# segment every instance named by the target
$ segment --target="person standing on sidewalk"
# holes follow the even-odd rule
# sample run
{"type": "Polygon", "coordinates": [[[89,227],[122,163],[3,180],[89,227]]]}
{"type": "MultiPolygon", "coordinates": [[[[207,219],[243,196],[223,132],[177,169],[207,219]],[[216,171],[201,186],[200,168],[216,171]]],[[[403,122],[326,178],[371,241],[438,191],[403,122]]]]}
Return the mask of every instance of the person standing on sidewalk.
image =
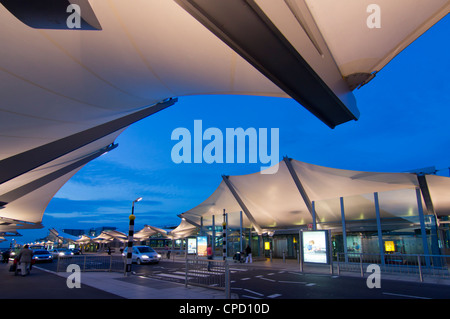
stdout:
{"type": "Polygon", "coordinates": [[[33,252],[32,250],[28,248],[30,246],[26,245],[25,245],[19,253],[17,257],[18,262],[21,267],[21,275],[24,276],[28,274],[29,274],[32,260],[33,252]]]}

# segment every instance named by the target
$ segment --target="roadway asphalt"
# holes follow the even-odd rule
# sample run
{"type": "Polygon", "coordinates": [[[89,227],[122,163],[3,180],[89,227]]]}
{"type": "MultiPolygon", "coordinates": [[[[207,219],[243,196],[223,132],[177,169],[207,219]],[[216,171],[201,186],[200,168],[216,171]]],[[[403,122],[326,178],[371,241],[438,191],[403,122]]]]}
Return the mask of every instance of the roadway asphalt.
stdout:
{"type": "MultiPolygon", "coordinates": [[[[158,305],[165,305],[164,300],[176,300],[175,305],[180,302],[206,301],[228,302],[223,291],[193,286],[186,287],[178,282],[163,280],[147,277],[142,270],[153,266],[133,266],[137,274],[129,276],[116,272],[81,272],[81,288],[68,288],[67,279],[70,273],[52,271],[52,264],[45,265],[35,264],[30,275],[25,277],[15,275],[9,271],[10,264],[0,264],[0,300],[40,300],[44,299],[59,300],[115,300],[120,303],[120,300],[133,299],[158,300],[158,305]]],[[[303,299],[323,299],[364,298],[364,294],[368,293],[370,289],[365,286],[365,279],[358,278],[357,274],[352,277],[330,275],[328,266],[317,270],[314,275],[298,273],[299,264],[292,260],[287,260],[286,264],[280,261],[268,262],[256,262],[247,266],[262,269],[266,272],[238,272],[231,277],[236,281],[232,284],[232,302],[244,302],[245,295],[256,298],[261,297],[257,302],[270,302],[274,299],[297,299],[296,304],[303,299]],[[291,286],[283,291],[274,291],[283,285],[291,286]],[[349,292],[361,286],[361,294],[349,292]],[[258,284],[250,287],[250,282],[258,284]],[[345,285],[351,288],[346,289],[345,285]]],[[[448,282],[437,284],[389,280],[383,282],[383,292],[370,298],[378,299],[385,298],[408,299],[420,297],[429,297],[433,299],[450,299],[450,286],[448,282]],[[399,287],[405,287],[403,291],[399,287]]],[[[177,267],[170,261],[164,261],[159,264],[164,268],[177,267]]],[[[184,262],[177,263],[182,266],[184,262]]]]}

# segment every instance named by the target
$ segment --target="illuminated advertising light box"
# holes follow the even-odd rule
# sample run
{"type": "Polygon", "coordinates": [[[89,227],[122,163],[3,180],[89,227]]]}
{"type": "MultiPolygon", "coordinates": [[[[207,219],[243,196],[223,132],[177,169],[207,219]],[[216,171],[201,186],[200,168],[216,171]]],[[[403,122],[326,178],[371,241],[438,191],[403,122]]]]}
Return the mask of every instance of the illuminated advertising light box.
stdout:
{"type": "Polygon", "coordinates": [[[197,238],[197,250],[198,256],[202,257],[206,257],[207,255],[207,237],[205,236],[200,236],[198,237],[197,238]]]}
{"type": "Polygon", "coordinates": [[[388,252],[395,252],[395,245],[393,241],[385,241],[385,251],[388,252]]]}
{"type": "Polygon", "coordinates": [[[301,231],[302,237],[302,244],[303,262],[312,263],[328,264],[329,249],[328,240],[328,231],[301,231]]]}
{"type": "Polygon", "coordinates": [[[197,252],[197,242],[196,238],[188,238],[188,254],[196,254],[197,252]]]}

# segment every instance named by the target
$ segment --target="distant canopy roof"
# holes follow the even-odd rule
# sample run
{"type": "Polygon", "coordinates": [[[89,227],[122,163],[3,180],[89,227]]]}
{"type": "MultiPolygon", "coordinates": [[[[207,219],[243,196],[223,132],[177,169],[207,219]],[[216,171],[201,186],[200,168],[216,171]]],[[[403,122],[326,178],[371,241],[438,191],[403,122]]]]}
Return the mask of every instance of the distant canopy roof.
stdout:
{"type": "Polygon", "coordinates": [[[101,234],[91,240],[98,243],[109,242],[116,240],[123,242],[127,241],[128,237],[125,233],[115,230],[110,230],[106,231],[102,231],[101,234]]]}
{"type": "Polygon", "coordinates": [[[53,228],[49,229],[49,236],[46,238],[50,238],[55,239],[58,241],[76,242],[77,241],[79,237],[68,234],[61,231],[61,232],[53,228]]]}
{"type": "Polygon", "coordinates": [[[67,1],[40,0],[37,8],[34,0],[0,0],[0,38],[2,45],[0,53],[0,179],[0,217],[21,222],[14,228],[11,223],[0,227],[0,232],[26,228],[39,228],[46,207],[56,192],[85,164],[116,147],[114,141],[122,131],[135,122],[173,105],[177,97],[204,94],[228,94],[270,96],[293,98],[330,127],[358,118],[359,114],[352,90],[368,81],[402,50],[449,12],[450,3],[446,0],[379,0],[382,28],[370,29],[367,24],[369,0],[284,0],[137,0],[130,2],[120,0],[102,1],[73,0],[67,1]],[[68,29],[66,8],[71,2],[81,7],[81,28],[68,29]]]}
{"type": "Polygon", "coordinates": [[[76,241],[76,242],[81,244],[85,243],[89,243],[94,240],[93,239],[93,238],[89,236],[85,235],[81,235],[76,241]]]}
{"type": "Polygon", "coordinates": [[[145,225],[142,229],[135,233],[134,232],[133,238],[137,240],[144,240],[151,236],[152,236],[159,233],[160,234],[164,236],[167,234],[167,231],[163,230],[163,229],[148,225],[145,225]]]}
{"type": "Polygon", "coordinates": [[[199,225],[202,217],[205,225],[211,225],[211,215],[215,215],[215,225],[221,225],[224,209],[228,216],[229,227],[240,226],[240,216],[239,212],[243,212],[243,222],[245,227],[253,226],[260,234],[268,229],[285,228],[310,224],[313,220],[312,215],[315,211],[317,223],[341,221],[340,197],[344,197],[345,219],[358,220],[375,218],[374,199],[374,192],[380,193],[381,218],[400,217],[417,215],[417,200],[415,190],[420,188],[422,196],[422,208],[426,214],[435,214],[439,216],[450,215],[450,201],[446,195],[450,190],[450,178],[431,175],[419,175],[411,173],[385,173],[344,170],[313,165],[291,159],[285,158],[278,165],[278,171],[274,174],[263,174],[259,173],[237,176],[224,176],[220,186],[203,202],[179,216],[199,225]],[[313,211],[312,202],[316,205],[313,211]]]}

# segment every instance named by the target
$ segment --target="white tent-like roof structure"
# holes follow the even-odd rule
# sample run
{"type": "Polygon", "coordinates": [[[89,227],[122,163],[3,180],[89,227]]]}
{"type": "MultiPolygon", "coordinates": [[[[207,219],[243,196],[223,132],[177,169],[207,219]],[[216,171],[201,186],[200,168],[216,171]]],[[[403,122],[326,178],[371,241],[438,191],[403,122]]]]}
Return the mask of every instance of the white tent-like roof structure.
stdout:
{"type": "Polygon", "coordinates": [[[89,243],[93,241],[93,238],[89,236],[82,234],[84,235],[82,235],[75,241],[80,244],[85,244],[89,243]]]}
{"type": "Polygon", "coordinates": [[[123,242],[127,242],[128,237],[125,233],[115,230],[109,230],[105,231],[102,231],[101,234],[91,240],[94,242],[99,243],[107,243],[116,240],[123,242]]]}
{"type": "Polygon", "coordinates": [[[313,214],[316,213],[316,222],[339,222],[341,218],[340,197],[345,200],[345,218],[351,220],[375,219],[374,193],[382,194],[380,218],[398,217],[400,212],[404,213],[414,208],[417,212],[416,190],[420,189],[422,196],[422,208],[426,214],[434,214],[439,217],[450,215],[450,201],[446,195],[450,189],[450,178],[432,175],[420,175],[413,173],[389,173],[354,171],[324,167],[285,158],[278,165],[278,173],[271,174],[257,173],[238,176],[224,176],[220,186],[203,202],[179,216],[193,223],[200,224],[200,219],[210,222],[212,214],[216,216],[216,224],[221,225],[224,209],[228,216],[229,227],[240,227],[240,216],[239,212],[243,212],[243,227],[253,227],[261,234],[264,230],[281,229],[313,223],[313,214]],[[312,202],[316,205],[313,210],[312,202]]]}
{"type": "Polygon", "coordinates": [[[164,236],[167,235],[167,231],[164,230],[153,226],[147,225],[145,225],[142,229],[135,233],[134,232],[133,239],[136,240],[141,240],[141,241],[146,239],[149,237],[159,233],[160,234],[164,236]]]}
{"type": "Polygon", "coordinates": [[[196,233],[198,230],[200,228],[193,224],[185,220],[187,219],[182,218],[182,219],[178,227],[177,227],[168,233],[168,236],[172,238],[172,239],[176,239],[185,238],[196,233]]]}
{"type": "Polygon", "coordinates": [[[53,242],[57,242],[61,243],[65,241],[68,242],[76,242],[78,239],[78,237],[62,232],[64,231],[59,231],[53,228],[49,229],[49,234],[48,238],[50,238],[54,239],[53,242]]]}
{"type": "Polygon", "coordinates": [[[173,105],[178,97],[202,94],[231,94],[285,97],[294,99],[330,127],[359,118],[359,113],[352,91],[367,82],[403,49],[448,13],[450,5],[448,0],[377,0],[382,14],[382,29],[372,29],[367,25],[369,1],[297,0],[167,0],[99,1],[77,0],[59,1],[41,0],[37,9],[32,0],[0,0],[0,92],[2,97],[0,104],[0,216],[14,222],[0,226],[0,233],[14,232],[18,229],[40,228],[44,211],[54,194],[85,164],[116,147],[114,141],[122,131],[135,122],[173,105]],[[79,5],[79,16],[69,16],[76,9],[68,10],[71,4],[79,5]],[[79,28],[69,23],[80,20],[79,28]]]}

